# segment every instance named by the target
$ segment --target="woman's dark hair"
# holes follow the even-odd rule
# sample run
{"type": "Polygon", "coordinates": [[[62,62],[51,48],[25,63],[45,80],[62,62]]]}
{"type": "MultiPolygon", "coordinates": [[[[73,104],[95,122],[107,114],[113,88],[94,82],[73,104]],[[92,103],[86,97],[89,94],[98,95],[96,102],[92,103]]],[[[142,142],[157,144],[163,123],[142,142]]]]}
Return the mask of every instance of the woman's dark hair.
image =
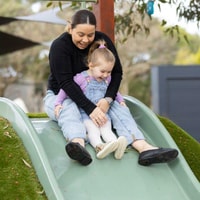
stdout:
{"type": "Polygon", "coordinates": [[[94,25],[96,28],[96,20],[95,16],[91,11],[84,9],[85,10],[80,10],[75,13],[72,17],[71,27],[72,29],[76,27],[77,25],[82,24],[87,24],[94,25]]]}

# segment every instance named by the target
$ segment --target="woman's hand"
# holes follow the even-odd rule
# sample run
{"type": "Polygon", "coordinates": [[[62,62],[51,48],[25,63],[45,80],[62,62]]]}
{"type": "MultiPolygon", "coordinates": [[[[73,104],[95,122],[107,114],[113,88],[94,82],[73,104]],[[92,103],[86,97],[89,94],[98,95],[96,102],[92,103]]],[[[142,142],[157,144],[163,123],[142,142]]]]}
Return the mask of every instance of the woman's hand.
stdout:
{"type": "Polygon", "coordinates": [[[57,118],[58,118],[61,108],[62,110],[62,105],[60,104],[56,106],[55,105],[54,113],[56,117],[57,118]]]}
{"type": "Polygon", "coordinates": [[[104,125],[107,121],[108,120],[105,113],[98,107],[97,106],[89,116],[96,126],[100,127],[104,125]]]}
{"type": "Polygon", "coordinates": [[[110,105],[106,99],[104,97],[102,100],[101,98],[97,104],[97,105],[104,113],[108,113],[107,112],[109,109],[110,105]]]}

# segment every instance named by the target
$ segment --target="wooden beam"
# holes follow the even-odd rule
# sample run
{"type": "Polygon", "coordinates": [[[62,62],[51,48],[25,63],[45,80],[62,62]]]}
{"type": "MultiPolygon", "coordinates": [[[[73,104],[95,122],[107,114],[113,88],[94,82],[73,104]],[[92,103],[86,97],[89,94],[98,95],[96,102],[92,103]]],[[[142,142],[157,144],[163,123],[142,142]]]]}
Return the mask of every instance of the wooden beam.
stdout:
{"type": "Polygon", "coordinates": [[[93,4],[93,13],[95,14],[97,21],[97,30],[102,32],[108,35],[113,42],[114,42],[115,38],[114,37],[114,0],[98,0],[98,2],[93,4]]]}

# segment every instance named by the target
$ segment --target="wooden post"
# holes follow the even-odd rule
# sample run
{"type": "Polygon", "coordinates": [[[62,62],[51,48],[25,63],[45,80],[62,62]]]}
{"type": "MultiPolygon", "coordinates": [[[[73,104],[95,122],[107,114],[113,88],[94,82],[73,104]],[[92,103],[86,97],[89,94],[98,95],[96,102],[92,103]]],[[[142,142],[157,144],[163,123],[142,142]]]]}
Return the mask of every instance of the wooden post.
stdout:
{"type": "Polygon", "coordinates": [[[98,2],[93,4],[93,13],[95,14],[97,21],[97,30],[102,32],[108,35],[113,42],[113,44],[115,39],[114,36],[114,0],[98,0],[98,2]]]}

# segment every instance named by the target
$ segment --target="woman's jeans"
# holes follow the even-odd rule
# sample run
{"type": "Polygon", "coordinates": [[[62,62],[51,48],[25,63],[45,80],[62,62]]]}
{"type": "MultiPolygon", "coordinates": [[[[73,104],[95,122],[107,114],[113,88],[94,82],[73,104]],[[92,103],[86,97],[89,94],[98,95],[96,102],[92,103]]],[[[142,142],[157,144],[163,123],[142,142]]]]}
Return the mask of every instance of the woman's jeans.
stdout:
{"type": "Polygon", "coordinates": [[[48,90],[45,97],[44,98],[44,107],[45,111],[49,117],[51,119],[58,122],[58,124],[61,128],[62,131],[65,138],[70,141],[75,138],[81,138],[86,140],[86,130],[81,117],[80,112],[76,104],[70,99],[65,99],[62,105],[62,109],[60,111],[59,116],[60,117],[56,118],[54,113],[55,105],[55,101],[57,97],[57,95],[55,95],[53,91],[49,90],[48,90]]]}

